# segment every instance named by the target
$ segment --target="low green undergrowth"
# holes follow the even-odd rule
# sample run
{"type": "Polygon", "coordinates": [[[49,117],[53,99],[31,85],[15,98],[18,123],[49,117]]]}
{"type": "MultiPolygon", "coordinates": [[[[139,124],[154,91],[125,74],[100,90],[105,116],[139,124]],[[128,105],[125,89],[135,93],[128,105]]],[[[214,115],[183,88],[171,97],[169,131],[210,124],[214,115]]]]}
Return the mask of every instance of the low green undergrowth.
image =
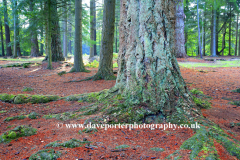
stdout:
{"type": "Polygon", "coordinates": [[[14,139],[16,139],[20,137],[26,136],[30,136],[35,134],[37,133],[37,129],[27,126],[23,125],[22,126],[18,126],[12,130],[7,131],[0,136],[0,143],[7,143],[14,139]]]}
{"type": "Polygon", "coordinates": [[[36,153],[31,155],[29,159],[30,160],[55,160],[61,156],[61,152],[57,151],[55,151],[52,149],[43,149],[45,150],[41,150],[37,152],[36,153]]]}
{"type": "Polygon", "coordinates": [[[74,139],[72,139],[68,141],[66,141],[62,143],[59,142],[61,141],[58,141],[52,142],[46,145],[45,147],[58,147],[73,148],[80,147],[84,145],[85,144],[89,144],[92,142],[88,141],[83,141],[79,140],[72,138],[74,139]]]}
{"type": "Polygon", "coordinates": [[[18,120],[21,120],[26,118],[26,116],[22,115],[18,115],[20,116],[8,117],[5,119],[3,120],[8,122],[16,119],[18,120]]]}

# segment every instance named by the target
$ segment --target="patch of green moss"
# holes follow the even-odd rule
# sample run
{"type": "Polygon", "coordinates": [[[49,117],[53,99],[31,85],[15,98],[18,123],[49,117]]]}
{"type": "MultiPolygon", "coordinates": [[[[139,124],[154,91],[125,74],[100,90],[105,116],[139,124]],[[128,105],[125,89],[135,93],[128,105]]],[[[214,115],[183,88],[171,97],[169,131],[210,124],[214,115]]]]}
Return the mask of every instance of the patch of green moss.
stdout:
{"type": "Polygon", "coordinates": [[[230,103],[230,104],[240,106],[240,101],[233,101],[231,102],[230,103]]]}
{"type": "Polygon", "coordinates": [[[50,119],[55,118],[55,119],[64,121],[75,118],[77,116],[76,113],[70,112],[63,112],[65,113],[54,114],[44,115],[43,118],[48,119],[50,119]]]}
{"type": "Polygon", "coordinates": [[[120,146],[116,146],[115,149],[122,149],[129,148],[131,146],[125,145],[118,145],[120,146]]]}
{"type": "Polygon", "coordinates": [[[61,152],[57,151],[57,152],[52,149],[43,149],[45,150],[41,150],[37,152],[36,153],[31,155],[29,159],[30,160],[55,160],[61,156],[61,152]]]}
{"type": "Polygon", "coordinates": [[[37,129],[27,126],[21,125],[23,126],[18,126],[12,130],[10,130],[4,133],[0,136],[0,143],[7,143],[14,139],[25,136],[29,136],[33,135],[37,133],[37,129]]]}
{"type": "Polygon", "coordinates": [[[154,151],[161,152],[166,151],[162,148],[155,147],[153,148],[149,148],[154,151]]]}
{"type": "Polygon", "coordinates": [[[2,110],[1,109],[0,113],[6,113],[8,111],[2,110]]]}
{"type": "Polygon", "coordinates": [[[211,108],[211,104],[206,100],[203,100],[194,96],[193,95],[193,100],[195,104],[201,108],[202,108],[206,109],[211,108]]]}
{"type": "Polygon", "coordinates": [[[3,102],[13,102],[13,101],[15,97],[15,95],[3,93],[4,94],[0,94],[0,100],[3,102]]]}
{"type": "Polygon", "coordinates": [[[31,103],[47,103],[49,102],[58,100],[59,98],[58,96],[50,95],[30,95],[24,94],[20,94],[16,96],[14,100],[15,105],[16,104],[31,103]]]}
{"type": "Polygon", "coordinates": [[[28,118],[32,119],[36,119],[40,117],[40,115],[39,114],[35,112],[31,112],[28,116],[28,118]]]}
{"type": "Polygon", "coordinates": [[[240,93],[240,88],[239,88],[235,90],[232,90],[232,92],[240,93]]]}
{"type": "Polygon", "coordinates": [[[68,73],[66,71],[62,71],[56,74],[60,75],[58,76],[63,76],[61,75],[68,73]]]}
{"type": "Polygon", "coordinates": [[[18,115],[20,116],[8,117],[5,119],[4,120],[4,121],[8,121],[6,122],[13,120],[18,119],[16,120],[21,120],[26,118],[26,116],[22,115],[18,115]]]}
{"type": "Polygon", "coordinates": [[[23,92],[32,91],[34,90],[30,87],[24,87],[22,90],[23,92]]]}
{"type": "Polygon", "coordinates": [[[82,134],[82,132],[86,133],[90,133],[94,134],[94,133],[99,131],[95,128],[86,128],[81,131],[80,129],[79,134],[82,134]]]}
{"type": "Polygon", "coordinates": [[[84,144],[88,144],[92,143],[89,141],[81,141],[73,138],[73,139],[70,140],[62,143],[58,143],[61,141],[56,141],[48,144],[44,147],[58,147],[73,148],[80,147],[84,145],[84,144]]]}

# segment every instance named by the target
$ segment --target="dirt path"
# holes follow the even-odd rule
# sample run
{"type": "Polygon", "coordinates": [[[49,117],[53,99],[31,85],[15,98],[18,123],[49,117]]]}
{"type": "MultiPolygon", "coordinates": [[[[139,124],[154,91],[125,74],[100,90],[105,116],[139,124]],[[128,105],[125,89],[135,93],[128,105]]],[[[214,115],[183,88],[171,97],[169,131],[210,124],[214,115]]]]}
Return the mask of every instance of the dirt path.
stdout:
{"type": "MultiPolygon", "coordinates": [[[[164,131],[160,129],[151,130],[149,129],[136,129],[129,131],[129,129],[107,129],[109,130],[100,129],[96,132],[91,134],[87,133],[78,134],[79,129],[69,129],[56,127],[58,123],[84,123],[85,116],[78,120],[61,121],[54,119],[47,119],[41,118],[33,120],[28,118],[21,120],[15,120],[8,122],[2,122],[6,117],[19,115],[22,114],[26,115],[34,111],[41,115],[54,114],[70,111],[74,111],[89,104],[85,103],[75,102],[68,102],[61,100],[44,104],[20,104],[18,105],[0,102],[0,110],[8,111],[5,113],[0,113],[0,134],[19,125],[29,125],[38,129],[38,133],[34,136],[24,137],[14,140],[8,144],[0,144],[0,160],[19,159],[28,159],[31,155],[39,150],[44,149],[46,144],[58,140],[66,141],[74,138],[82,140],[85,138],[89,141],[92,141],[90,148],[84,146],[72,149],[59,147],[54,149],[63,153],[60,159],[155,159],[162,159],[179,148],[183,142],[194,134],[192,130],[188,129],[183,129],[175,130],[169,129],[164,131]],[[121,150],[116,150],[115,147],[120,145],[128,145],[128,148],[121,150]],[[164,152],[157,152],[150,149],[156,147],[163,148],[164,152]]],[[[91,69],[91,73],[68,73],[61,76],[57,75],[58,72],[65,71],[69,71],[71,67],[66,67],[64,63],[54,63],[54,70],[47,70],[45,62],[43,65],[23,69],[15,68],[0,68],[0,93],[5,93],[18,94],[22,93],[33,94],[41,94],[45,95],[49,94],[63,96],[92,92],[110,88],[114,86],[115,81],[91,81],[68,83],[63,83],[72,80],[79,80],[95,74],[98,69],[91,69]],[[34,90],[30,92],[22,92],[23,87],[32,87],[34,90]]],[[[207,95],[212,97],[212,109],[202,110],[203,115],[221,126],[221,127],[234,133],[236,139],[240,140],[240,126],[231,127],[230,122],[240,123],[240,107],[228,104],[229,101],[224,99],[240,100],[240,94],[231,92],[232,89],[240,88],[240,68],[200,68],[190,69],[181,67],[181,72],[189,89],[198,88],[207,95]]],[[[225,149],[215,142],[220,159],[226,159],[230,160],[237,159],[228,154],[225,149]]],[[[180,154],[184,160],[189,156],[190,150],[186,150],[180,154]]]]}

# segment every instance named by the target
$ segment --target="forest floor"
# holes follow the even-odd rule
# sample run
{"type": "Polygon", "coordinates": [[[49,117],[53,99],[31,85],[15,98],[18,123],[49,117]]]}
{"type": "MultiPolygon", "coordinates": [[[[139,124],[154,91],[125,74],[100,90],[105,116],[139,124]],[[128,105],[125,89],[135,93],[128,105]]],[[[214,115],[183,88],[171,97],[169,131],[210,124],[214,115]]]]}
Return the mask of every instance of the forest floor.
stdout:
{"type": "MultiPolygon", "coordinates": [[[[74,148],[69,148],[57,147],[53,149],[62,153],[59,159],[81,159],[85,160],[94,159],[162,159],[179,149],[182,143],[195,134],[192,129],[176,129],[178,130],[169,129],[165,130],[159,129],[152,130],[148,129],[135,129],[131,130],[127,129],[99,129],[93,133],[79,133],[80,128],[69,129],[62,127],[58,127],[58,123],[70,124],[73,123],[83,124],[89,116],[84,116],[77,120],[69,120],[63,121],[55,119],[46,119],[42,117],[43,115],[56,114],[71,111],[79,110],[81,107],[89,105],[85,102],[57,100],[52,102],[37,104],[15,104],[0,102],[0,134],[1,134],[20,125],[29,125],[38,130],[36,135],[26,137],[22,137],[5,144],[0,142],[0,160],[21,159],[28,159],[33,153],[46,148],[53,148],[44,146],[58,140],[67,141],[73,138],[83,140],[91,141],[91,145],[74,148]],[[41,118],[35,119],[26,118],[21,120],[4,121],[5,118],[20,115],[27,115],[32,112],[36,112],[41,115],[41,118]],[[165,151],[153,151],[153,147],[163,148],[165,151]],[[126,148],[118,149],[116,147],[122,145],[127,145],[126,148]]],[[[203,115],[217,124],[237,140],[240,140],[240,126],[232,126],[231,122],[240,123],[240,106],[230,104],[229,102],[240,100],[240,93],[236,93],[231,91],[240,88],[240,71],[239,60],[235,67],[222,66],[215,61],[209,61],[192,58],[186,59],[178,59],[180,66],[181,73],[189,89],[197,88],[202,91],[205,95],[213,97],[210,101],[213,106],[209,109],[202,109],[203,115]],[[197,63],[202,64],[207,64],[207,66],[198,67],[197,63]]],[[[70,95],[94,92],[113,87],[116,80],[108,81],[101,80],[97,81],[89,81],[66,83],[71,80],[80,80],[93,75],[97,72],[97,68],[87,68],[92,71],[89,73],[68,73],[60,76],[56,73],[63,71],[68,71],[72,68],[63,62],[53,63],[53,70],[46,69],[48,63],[35,60],[33,65],[32,63],[29,68],[15,67],[0,68],[0,93],[17,94],[29,94],[56,95],[63,97],[70,95]],[[22,90],[26,87],[30,87],[34,90],[23,92],[22,90]]],[[[221,159],[226,160],[233,160],[237,158],[229,154],[216,140],[214,144],[221,159]]],[[[190,150],[185,150],[181,152],[182,160],[187,160],[189,156],[190,150]]],[[[0,66],[16,62],[0,60],[0,66]]],[[[235,61],[223,61],[228,65],[237,62],[235,61]]],[[[204,155],[199,155],[199,159],[204,159],[204,155]]]]}

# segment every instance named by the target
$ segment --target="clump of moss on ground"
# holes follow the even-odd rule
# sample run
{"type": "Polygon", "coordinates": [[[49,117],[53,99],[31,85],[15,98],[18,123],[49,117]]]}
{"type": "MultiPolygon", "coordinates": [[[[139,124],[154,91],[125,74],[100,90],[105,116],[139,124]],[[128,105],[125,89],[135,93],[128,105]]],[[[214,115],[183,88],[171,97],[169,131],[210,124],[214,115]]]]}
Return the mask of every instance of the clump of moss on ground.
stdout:
{"type": "Polygon", "coordinates": [[[10,102],[10,103],[14,101],[15,95],[3,93],[1,94],[0,95],[0,100],[3,102],[10,102]]]}
{"type": "Polygon", "coordinates": [[[32,95],[20,94],[16,96],[14,100],[15,105],[16,104],[29,103],[47,103],[49,102],[58,100],[59,98],[58,96],[50,95],[32,95]]]}
{"type": "Polygon", "coordinates": [[[54,114],[44,115],[43,118],[48,119],[50,119],[55,118],[55,119],[64,121],[75,118],[77,115],[76,113],[70,112],[63,112],[65,113],[54,114]]]}
{"type": "Polygon", "coordinates": [[[79,140],[72,138],[74,139],[72,139],[68,141],[66,141],[62,143],[59,142],[61,141],[58,141],[52,142],[46,145],[45,147],[58,147],[73,148],[80,147],[84,145],[85,144],[89,144],[92,142],[88,141],[83,141],[79,140]]]}
{"type": "Polygon", "coordinates": [[[79,131],[79,134],[82,134],[82,132],[86,133],[90,133],[94,134],[94,133],[99,131],[95,128],[86,128],[84,129],[79,131]]]}
{"type": "Polygon", "coordinates": [[[207,96],[204,94],[203,93],[203,92],[197,89],[194,88],[190,91],[193,95],[193,100],[194,102],[198,107],[206,109],[211,108],[211,104],[212,103],[208,102],[209,97],[210,98],[212,97],[207,96]]]}
{"type": "Polygon", "coordinates": [[[18,115],[20,116],[8,117],[5,119],[3,120],[8,122],[9,121],[11,121],[17,119],[17,120],[21,120],[26,118],[26,116],[22,115],[18,115]]]}
{"type": "Polygon", "coordinates": [[[35,112],[31,112],[28,116],[28,118],[32,119],[36,119],[40,117],[40,115],[39,114],[35,112]]]}
{"type": "Polygon", "coordinates": [[[235,90],[232,90],[232,92],[240,93],[240,88],[239,88],[235,90]]]}
{"type": "Polygon", "coordinates": [[[10,130],[4,133],[0,136],[0,143],[7,143],[14,139],[16,139],[20,137],[26,136],[30,136],[35,134],[37,133],[37,129],[27,126],[23,125],[22,126],[18,126],[12,130],[10,130]]]}
{"type": "Polygon", "coordinates": [[[115,149],[123,149],[131,147],[128,145],[118,145],[120,146],[116,146],[115,149]]]}
{"type": "Polygon", "coordinates": [[[66,71],[62,71],[56,74],[60,75],[58,76],[63,76],[61,75],[68,73],[66,71]]]}
{"type": "Polygon", "coordinates": [[[44,149],[46,150],[41,150],[37,152],[36,153],[31,155],[29,159],[30,160],[55,160],[61,156],[61,152],[57,151],[56,153],[53,149],[44,149]]]}
{"type": "Polygon", "coordinates": [[[34,90],[30,87],[25,87],[21,90],[24,92],[32,91],[34,90]]]}
{"type": "Polygon", "coordinates": [[[240,106],[240,101],[233,101],[231,102],[230,103],[230,104],[240,106]]]}

